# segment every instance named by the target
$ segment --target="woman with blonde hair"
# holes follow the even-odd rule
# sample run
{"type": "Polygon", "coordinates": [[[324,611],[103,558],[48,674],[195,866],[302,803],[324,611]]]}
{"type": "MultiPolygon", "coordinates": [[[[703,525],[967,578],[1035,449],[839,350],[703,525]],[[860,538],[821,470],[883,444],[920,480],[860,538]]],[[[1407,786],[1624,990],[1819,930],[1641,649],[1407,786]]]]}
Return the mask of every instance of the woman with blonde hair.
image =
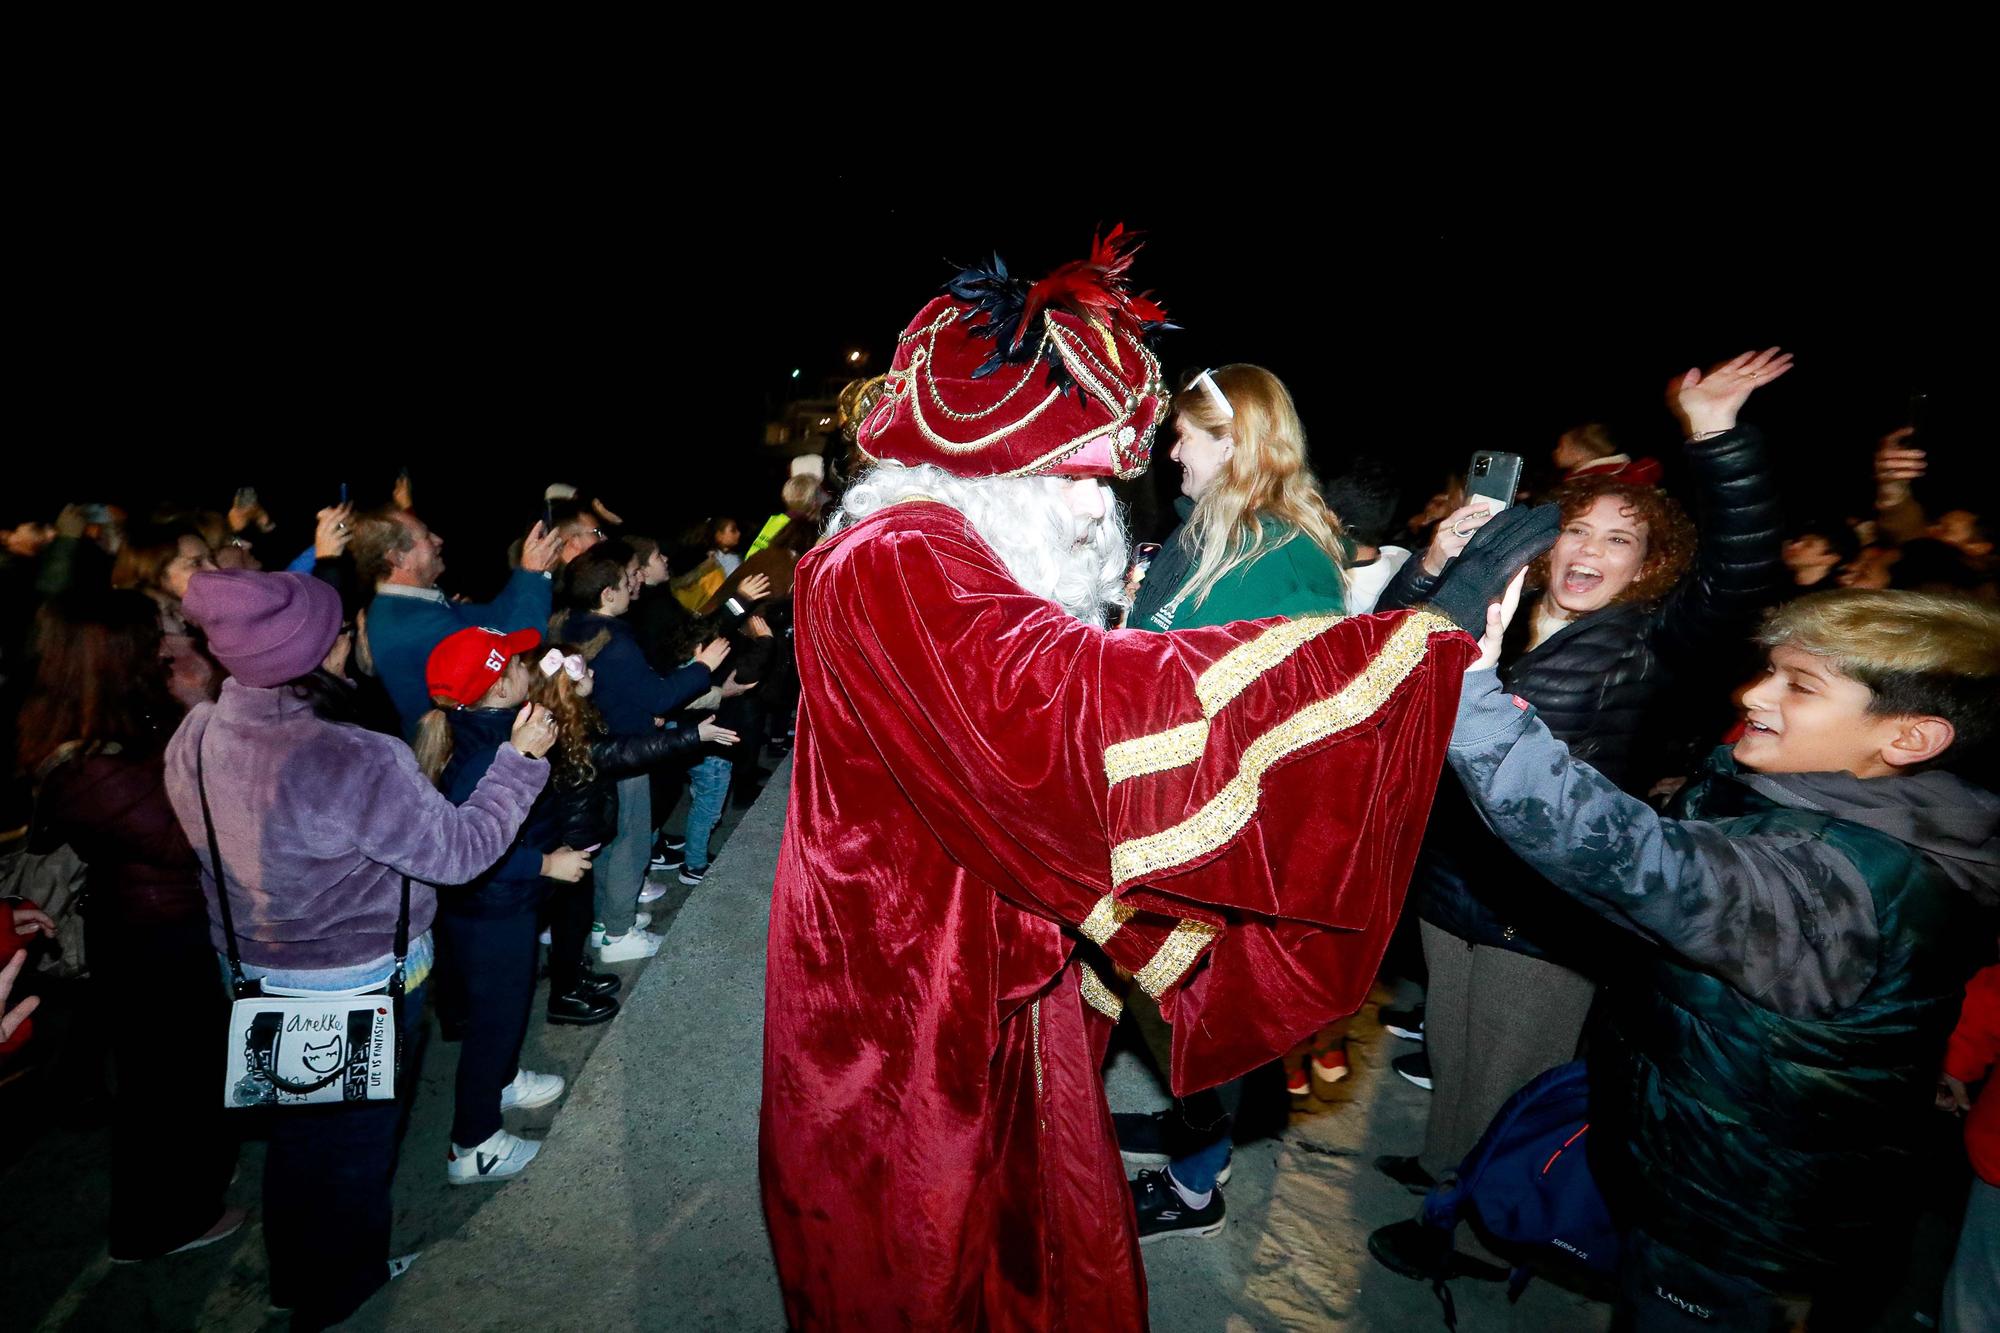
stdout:
{"type": "MultiPolygon", "coordinates": [[[[1146,572],[1126,621],[1130,628],[1162,631],[1281,616],[1340,615],[1347,609],[1343,568],[1349,549],[1308,461],[1304,430],[1290,394],[1278,377],[1259,366],[1237,364],[1199,373],[1174,398],[1172,458],[1181,466],[1183,497],[1175,503],[1181,522],[1146,572]]],[[[1222,1183],[1231,1155],[1229,1129],[1241,1093],[1238,1080],[1151,1116],[1117,1116],[1121,1148],[1134,1164],[1164,1164],[1164,1169],[1142,1171],[1133,1185],[1142,1242],[1170,1234],[1214,1235],[1223,1225],[1222,1183]]],[[[1306,1055],[1322,1083],[1336,1082],[1347,1074],[1343,1023],[1325,1030],[1286,1060],[1289,1089],[1297,1096],[1311,1092],[1306,1055]]]]}
{"type": "Polygon", "coordinates": [[[1131,627],[1155,630],[1201,627],[1249,619],[1344,612],[1344,548],[1339,524],[1308,464],[1303,428],[1288,390],[1272,372],[1253,365],[1230,365],[1196,375],[1174,400],[1176,439],[1170,455],[1181,467],[1183,498],[1175,503],[1182,522],[1151,566],[1126,623],[1131,627]]]}

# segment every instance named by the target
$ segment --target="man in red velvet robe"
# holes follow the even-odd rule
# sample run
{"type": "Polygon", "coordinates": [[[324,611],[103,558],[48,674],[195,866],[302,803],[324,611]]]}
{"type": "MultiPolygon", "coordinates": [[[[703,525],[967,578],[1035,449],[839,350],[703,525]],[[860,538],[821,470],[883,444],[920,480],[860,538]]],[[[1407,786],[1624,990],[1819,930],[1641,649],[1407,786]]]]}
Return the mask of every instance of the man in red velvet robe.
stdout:
{"type": "Polygon", "coordinates": [[[1147,1321],[1135,1220],[1099,1072],[1127,972],[1174,1026],[1170,1082],[1184,1093],[1255,1069],[1319,1026],[1359,1008],[1395,922],[1441,764],[1471,638],[1435,614],[1272,620],[1167,634],[1108,631],[1098,625],[1124,571],[1124,538],[1098,477],[1142,472],[1165,397],[1145,335],[1159,311],[1124,295],[1116,235],[1050,296],[997,272],[964,274],[912,322],[856,443],[878,463],[850,488],[829,538],[798,564],[794,612],[801,695],[790,806],[771,913],[761,1145],[763,1198],[790,1320],[798,1329],[1138,1329],[1147,1321]]]}

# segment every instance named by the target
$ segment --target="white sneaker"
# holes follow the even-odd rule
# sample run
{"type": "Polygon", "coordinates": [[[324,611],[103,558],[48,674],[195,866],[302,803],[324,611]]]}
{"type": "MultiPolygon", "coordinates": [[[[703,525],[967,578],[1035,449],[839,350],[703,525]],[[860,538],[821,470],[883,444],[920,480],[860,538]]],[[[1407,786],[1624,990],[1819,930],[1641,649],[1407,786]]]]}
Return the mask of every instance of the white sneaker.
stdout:
{"type": "MultiPolygon", "coordinates": [[[[590,947],[600,948],[605,944],[608,937],[602,922],[594,922],[589,939],[590,947]]],[[[652,913],[640,911],[635,914],[633,930],[645,930],[652,922],[652,913]]]]}
{"type": "Polygon", "coordinates": [[[519,1174],[539,1153],[540,1143],[514,1135],[502,1129],[473,1149],[451,1144],[447,1165],[448,1183],[455,1185],[494,1182],[519,1174]]]}
{"type": "Polygon", "coordinates": [[[667,891],[665,886],[648,877],[637,897],[638,904],[647,904],[657,901],[665,896],[667,891]]]}
{"type": "Polygon", "coordinates": [[[636,925],[631,931],[621,936],[606,937],[599,950],[600,962],[612,963],[652,958],[658,953],[663,943],[663,937],[652,933],[636,925]]]}
{"type": "Polygon", "coordinates": [[[509,1085],[501,1090],[500,1107],[503,1112],[510,1109],[532,1109],[548,1105],[559,1098],[565,1087],[565,1081],[560,1075],[535,1073],[522,1067],[509,1085]]]}

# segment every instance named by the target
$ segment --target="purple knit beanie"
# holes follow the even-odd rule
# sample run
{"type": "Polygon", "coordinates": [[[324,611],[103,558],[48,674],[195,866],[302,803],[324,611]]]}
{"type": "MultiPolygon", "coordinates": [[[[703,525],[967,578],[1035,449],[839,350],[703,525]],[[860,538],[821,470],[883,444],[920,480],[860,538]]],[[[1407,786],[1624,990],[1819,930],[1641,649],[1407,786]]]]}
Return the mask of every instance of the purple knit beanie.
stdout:
{"type": "Polygon", "coordinates": [[[278,685],[308,674],[321,665],[343,625],[342,604],[337,590],[318,578],[299,573],[218,570],[198,572],[191,579],[181,608],[188,619],[204,629],[210,654],[241,684],[260,688],[278,685]]]}

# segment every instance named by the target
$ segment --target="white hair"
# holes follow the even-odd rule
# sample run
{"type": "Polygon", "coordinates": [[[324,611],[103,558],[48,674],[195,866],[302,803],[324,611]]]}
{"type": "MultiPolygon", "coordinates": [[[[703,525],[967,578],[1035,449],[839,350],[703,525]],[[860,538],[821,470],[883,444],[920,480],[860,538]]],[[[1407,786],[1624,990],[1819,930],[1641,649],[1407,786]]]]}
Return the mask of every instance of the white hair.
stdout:
{"type": "Polygon", "coordinates": [[[1128,540],[1117,500],[1107,493],[1104,520],[1086,523],[1070,507],[1064,479],[1046,476],[1007,478],[961,478],[931,464],[911,466],[881,461],[850,484],[826,528],[829,536],[892,504],[914,498],[936,500],[960,512],[1023,587],[1089,624],[1103,626],[1110,609],[1123,603],[1123,582],[1128,564],[1128,540]]]}

